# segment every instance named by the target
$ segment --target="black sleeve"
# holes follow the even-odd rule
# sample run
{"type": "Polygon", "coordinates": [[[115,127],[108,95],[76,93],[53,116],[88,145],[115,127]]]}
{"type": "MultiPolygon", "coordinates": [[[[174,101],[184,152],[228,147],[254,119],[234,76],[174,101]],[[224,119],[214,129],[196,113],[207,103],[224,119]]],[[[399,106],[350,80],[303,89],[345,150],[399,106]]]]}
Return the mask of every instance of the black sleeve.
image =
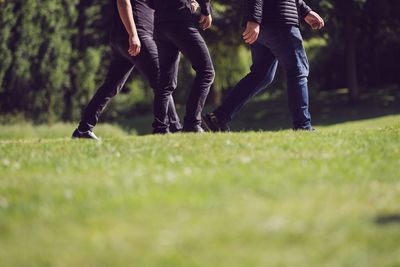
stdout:
{"type": "Polygon", "coordinates": [[[149,7],[153,9],[154,9],[154,0],[148,0],[146,1],[149,7]]]}
{"type": "Polygon", "coordinates": [[[299,5],[299,15],[301,19],[304,19],[312,9],[302,0],[300,0],[298,1],[299,5]]]}
{"type": "MultiPolygon", "coordinates": [[[[198,0],[198,2],[200,6],[202,15],[206,15],[206,16],[210,15],[212,11],[211,10],[211,5],[210,0],[198,0]]],[[[163,0],[166,1],[168,0],[163,0]]]]}
{"type": "Polygon", "coordinates": [[[263,8],[264,0],[246,0],[247,2],[247,14],[245,18],[246,22],[251,21],[261,24],[263,15],[263,8]]]}

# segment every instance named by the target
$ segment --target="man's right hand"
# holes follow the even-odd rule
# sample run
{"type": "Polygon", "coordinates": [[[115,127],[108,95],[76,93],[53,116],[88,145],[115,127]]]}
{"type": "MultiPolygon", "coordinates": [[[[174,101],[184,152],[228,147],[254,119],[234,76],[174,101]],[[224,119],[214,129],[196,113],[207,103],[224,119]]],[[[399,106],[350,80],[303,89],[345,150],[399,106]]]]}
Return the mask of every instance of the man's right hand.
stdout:
{"type": "Polygon", "coordinates": [[[320,15],[313,11],[310,11],[305,18],[305,21],[310,25],[313,30],[318,30],[323,28],[325,24],[324,20],[320,17],[320,15]]]}
{"type": "Polygon", "coordinates": [[[246,28],[242,35],[244,40],[247,44],[253,44],[258,38],[258,37],[260,30],[260,25],[257,23],[252,21],[248,21],[246,27],[246,28]]]}
{"type": "Polygon", "coordinates": [[[137,34],[135,35],[129,36],[129,47],[128,52],[130,56],[135,56],[139,55],[141,48],[141,43],[139,39],[137,34]]]}
{"type": "Polygon", "coordinates": [[[195,0],[191,0],[191,7],[192,13],[194,13],[198,12],[198,10],[200,7],[199,3],[195,0]]]}
{"type": "Polygon", "coordinates": [[[205,30],[211,27],[212,23],[212,17],[211,15],[205,16],[207,15],[201,15],[199,20],[199,24],[202,30],[205,30]]]}

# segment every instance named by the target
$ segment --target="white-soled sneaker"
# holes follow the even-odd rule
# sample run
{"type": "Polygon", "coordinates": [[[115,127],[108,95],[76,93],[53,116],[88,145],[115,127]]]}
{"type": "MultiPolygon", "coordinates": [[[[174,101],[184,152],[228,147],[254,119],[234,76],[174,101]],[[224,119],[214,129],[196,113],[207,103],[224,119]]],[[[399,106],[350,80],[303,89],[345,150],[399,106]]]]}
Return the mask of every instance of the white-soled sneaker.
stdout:
{"type": "Polygon", "coordinates": [[[82,132],[77,129],[76,128],[72,135],[72,138],[75,139],[90,139],[98,141],[100,141],[100,139],[93,133],[95,132],[90,131],[82,132]]]}

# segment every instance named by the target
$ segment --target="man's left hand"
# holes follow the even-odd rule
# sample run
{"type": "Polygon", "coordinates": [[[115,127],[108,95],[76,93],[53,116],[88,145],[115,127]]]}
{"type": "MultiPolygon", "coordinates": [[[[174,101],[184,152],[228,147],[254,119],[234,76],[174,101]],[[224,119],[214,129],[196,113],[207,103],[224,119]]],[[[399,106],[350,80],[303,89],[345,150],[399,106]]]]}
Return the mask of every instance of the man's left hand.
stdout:
{"type": "Polygon", "coordinates": [[[260,25],[257,23],[252,21],[248,21],[246,27],[246,28],[242,35],[244,40],[247,44],[253,44],[258,38],[258,36],[260,32],[260,25]]]}
{"type": "Polygon", "coordinates": [[[205,30],[211,27],[212,23],[212,17],[211,15],[205,16],[207,15],[201,15],[199,20],[199,24],[202,30],[205,30]]]}
{"type": "Polygon", "coordinates": [[[195,0],[191,0],[191,5],[192,13],[196,13],[200,7],[199,3],[195,0]]]}

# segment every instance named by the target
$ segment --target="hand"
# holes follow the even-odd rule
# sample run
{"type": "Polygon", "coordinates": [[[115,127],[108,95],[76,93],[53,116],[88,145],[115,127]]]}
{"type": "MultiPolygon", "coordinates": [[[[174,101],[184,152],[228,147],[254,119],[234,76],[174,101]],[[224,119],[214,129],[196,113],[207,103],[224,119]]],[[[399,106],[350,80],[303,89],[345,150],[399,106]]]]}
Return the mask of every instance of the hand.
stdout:
{"type": "Polygon", "coordinates": [[[205,16],[207,15],[201,15],[199,20],[199,24],[202,30],[205,30],[211,27],[212,22],[212,18],[211,15],[205,16]]]}
{"type": "Polygon", "coordinates": [[[314,11],[310,11],[306,17],[305,16],[305,21],[310,25],[313,30],[318,30],[324,27],[324,20],[315,12],[314,11]]]}
{"type": "Polygon", "coordinates": [[[196,13],[197,11],[200,7],[199,3],[195,0],[191,0],[191,5],[192,13],[196,13]]]}
{"type": "Polygon", "coordinates": [[[129,36],[129,47],[128,52],[130,56],[135,56],[139,55],[141,48],[141,43],[139,39],[137,34],[129,36]]]}
{"type": "Polygon", "coordinates": [[[248,21],[246,27],[246,28],[242,35],[244,40],[247,44],[253,44],[258,38],[258,37],[260,30],[260,26],[258,23],[250,21],[248,21]]]}

